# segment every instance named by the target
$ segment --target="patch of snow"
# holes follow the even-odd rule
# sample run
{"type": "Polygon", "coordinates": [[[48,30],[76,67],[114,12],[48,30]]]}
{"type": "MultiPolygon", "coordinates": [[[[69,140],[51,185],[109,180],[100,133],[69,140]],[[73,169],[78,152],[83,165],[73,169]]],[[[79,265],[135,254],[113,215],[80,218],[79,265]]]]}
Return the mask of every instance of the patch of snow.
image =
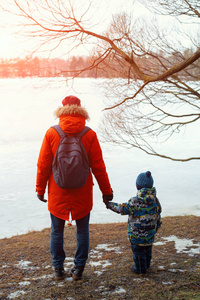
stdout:
{"type": "Polygon", "coordinates": [[[164,245],[167,242],[174,242],[177,253],[186,253],[190,256],[192,256],[195,254],[200,254],[200,243],[194,242],[194,240],[186,239],[180,239],[177,237],[173,235],[172,236],[166,237],[161,238],[166,241],[166,242],[162,242],[162,241],[154,243],[154,246],[164,245]],[[188,249],[189,248],[191,249],[188,249]]]}
{"type": "Polygon", "coordinates": [[[50,275],[45,275],[38,277],[33,277],[30,279],[35,280],[46,279],[51,278],[54,276],[51,274],[52,275],[48,274],[50,275]]]}
{"type": "Polygon", "coordinates": [[[21,260],[21,262],[20,260],[18,264],[15,264],[15,266],[20,268],[25,269],[30,268],[28,266],[32,263],[29,261],[25,261],[21,260]]]}
{"type": "Polygon", "coordinates": [[[73,278],[72,277],[66,277],[64,280],[64,281],[60,282],[56,281],[52,281],[54,282],[50,283],[59,287],[61,287],[65,286],[65,282],[66,281],[68,282],[73,281],[73,278]]]}
{"type": "Polygon", "coordinates": [[[102,285],[103,286],[99,286],[98,289],[94,290],[98,292],[98,291],[102,291],[100,292],[104,291],[104,294],[106,290],[107,292],[108,288],[102,285]]]}
{"type": "Polygon", "coordinates": [[[28,281],[23,281],[18,283],[20,284],[18,285],[25,286],[30,284],[30,282],[28,281]]]}
{"type": "Polygon", "coordinates": [[[162,282],[162,284],[166,285],[170,285],[174,283],[170,281],[166,282],[162,282]]]}
{"type": "Polygon", "coordinates": [[[186,272],[186,270],[178,269],[168,269],[169,272],[177,273],[178,272],[182,272],[182,273],[186,272]]]}
{"type": "Polygon", "coordinates": [[[94,273],[98,276],[102,275],[104,273],[101,271],[94,271],[94,273]]]}
{"type": "Polygon", "coordinates": [[[99,286],[99,289],[103,290],[101,289],[106,289],[108,288],[103,285],[100,285],[102,286],[99,286]]]}
{"type": "Polygon", "coordinates": [[[165,240],[170,242],[171,241],[175,242],[175,246],[177,253],[186,253],[190,255],[191,256],[195,254],[200,254],[200,243],[194,243],[192,239],[180,239],[173,235],[171,236],[162,238],[165,240]],[[186,249],[190,247],[192,248],[188,249],[186,249]]]}
{"type": "MultiPolygon", "coordinates": [[[[121,253],[120,251],[120,247],[116,247],[115,245],[111,244],[100,244],[96,246],[95,249],[91,250],[89,255],[91,260],[96,259],[98,259],[98,261],[91,261],[88,263],[92,266],[102,266],[100,267],[105,268],[113,264],[108,261],[109,260],[102,261],[104,260],[99,260],[102,256],[102,250],[105,251],[115,251],[117,253],[121,253]]],[[[100,276],[103,273],[99,273],[100,276]]]]}
{"type": "Polygon", "coordinates": [[[112,244],[100,244],[94,249],[109,251],[115,251],[117,253],[121,253],[120,249],[121,251],[120,247],[116,246],[115,246],[112,244]]]}
{"type": "Polygon", "coordinates": [[[72,257],[66,257],[65,260],[72,261],[74,261],[74,258],[72,257]]]}
{"type": "Polygon", "coordinates": [[[111,294],[117,294],[126,293],[126,290],[121,287],[119,287],[111,294]]]}
{"type": "Polygon", "coordinates": [[[133,281],[139,282],[140,281],[144,281],[142,279],[138,278],[134,278],[133,281]]]}
{"type": "Polygon", "coordinates": [[[28,265],[33,264],[29,261],[25,261],[21,260],[18,264],[15,264],[15,266],[21,269],[27,270],[28,269],[35,270],[40,269],[40,267],[36,267],[30,266],[28,265]]]}
{"type": "Polygon", "coordinates": [[[163,266],[158,266],[158,270],[165,270],[165,267],[163,266]]]}
{"type": "Polygon", "coordinates": [[[90,255],[90,259],[91,258],[97,257],[98,259],[102,257],[102,252],[100,252],[96,250],[92,249],[90,252],[89,257],[90,255]]]}
{"type": "Polygon", "coordinates": [[[181,272],[183,273],[186,272],[186,270],[178,269],[169,269],[167,270],[174,273],[181,272]]]}
{"type": "Polygon", "coordinates": [[[102,266],[100,267],[105,268],[113,264],[111,263],[107,260],[103,260],[105,261],[96,261],[98,262],[91,261],[88,263],[92,266],[102,266]]]}
{"type": "Polygon", "coordinates": [[[65,278],[65,281],[73,281],[73,278],[71,277],[67,277],[69,278],[65,278]]]}
{"type": "Polygon", "coordinates": [[[164,245],[166,243],[164,242],[158,241],[160,242],[156,242],[152,245],[157,246],[164,245]]]}
{"type": "Polygon", "coordinates": [[[22,295],[27,294],[23,291],[17,291],[15,292],[14,292],[9,295],[8,296],[9,299],[14,299],[20,297],[20,295],[22,295]]]}
{"type": "Polygon", "coordinates": [[[169,269],[167,270],[173,273],[175,273],[179,270],[173,269],[169,269]]]}
{"type": "Polygon", "coordinates": [[[62,282],[61,282],[56,285],[59,287],[64,287],[66,285],[62,282]]]}
{"type": "Polygon", "coordinates": [[[103,261],[99,261],[97,262],[92,261],[88,263],[92,266],[100,266],[102,262],[103,261]]]}
{"type": "Polygon", "coordinates": [[[64,264],[66,267],[74,265],[74,262],[65,262],[64,264]]]}
{"type": "Polygon", "coordinates": [[[103,263],[102,267],[105,268],[109,266],[113,264],[108,261],[104,261],[104,265],[103,263]]]}
{"type": "Polygon", "coordinates": [[[92,249],[90,252],[91,255],[98,255],[99,253],[99,251],[92,249]]]}

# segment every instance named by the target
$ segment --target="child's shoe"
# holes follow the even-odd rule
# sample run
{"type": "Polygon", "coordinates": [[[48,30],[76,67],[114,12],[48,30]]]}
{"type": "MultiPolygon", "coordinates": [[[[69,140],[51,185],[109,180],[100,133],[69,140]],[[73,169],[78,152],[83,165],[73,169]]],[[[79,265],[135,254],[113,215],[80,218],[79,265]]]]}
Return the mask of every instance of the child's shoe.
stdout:
{"type": "Polygon", "coordinates": [[[134,266],[134,264],[131,268],[131,271],[136,274],[146,274],[146,272],[141,272],[136,270],[134,266]]]}
{"type": "Polygon", "coordinates": [[[66,274],[64,268],[65,267],[58,267],[60,268],[55,268],[55,279],[58,280],[63,280],[65,278],[66,274]]]}
{"type": "Polygon", "coordinates": [[[84,270],[84,266],[74,266],[71,270],[71,275],[74,280],[80,280],[82,278],[82,274],[84,270]]]}

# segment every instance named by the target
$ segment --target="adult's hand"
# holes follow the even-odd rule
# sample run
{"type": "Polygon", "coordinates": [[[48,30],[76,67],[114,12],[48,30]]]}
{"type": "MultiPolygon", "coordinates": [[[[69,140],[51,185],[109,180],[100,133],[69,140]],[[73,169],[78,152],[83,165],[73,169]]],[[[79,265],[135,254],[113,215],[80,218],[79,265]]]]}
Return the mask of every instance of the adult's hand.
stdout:
{"type": "Polygon", "coordinates": [[[44,199],[44,195],[41,195],[37,194],[37,198],[41,201],[46,203],[47,201],[48,200],[44,199]]]}
{"type": "Polygon", "coordinates": [[[108,208],[108,205],[111,200],[112,202],[113,196],[113,194],[109,194],[111,195],[103,195],[103,201],[107,208],[108,208]]]}

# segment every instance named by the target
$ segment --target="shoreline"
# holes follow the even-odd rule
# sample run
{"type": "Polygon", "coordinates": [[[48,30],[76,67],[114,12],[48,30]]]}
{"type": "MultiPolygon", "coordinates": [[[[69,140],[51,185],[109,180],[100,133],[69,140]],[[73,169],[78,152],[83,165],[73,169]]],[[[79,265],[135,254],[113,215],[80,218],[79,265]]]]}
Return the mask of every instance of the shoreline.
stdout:
{"type": "MultiPolygon", "coordinates": [[[[19,233],[14,235],[10,237],[0,237],[0,241],[6,239],[11,239],[15,237],[18,237],[31,234],[32,233],[38,233],[44,230],[50,230],[51,227],[47,227],[37,230],[31,230],[24,233],[19,233]]],[[[116,224],[114,225],[121,224],[127,224],[127,221],[123,221],[119,222],[115,222],[99,223],[91,223],[89,224],[90,226],[95,225],[100,226],[111,225],[116,224]]],[[[162,221],[163,219],[174,218],[178,218],[193,217],[197,217],[200,221],[200,216],[191,214],[192,215],[183,215],[169,216],[161,217],[162,221]]],[[[75,221],[73,221],[72,226],[72,227],[76,226],[75,221]]],[[[67,225],[67,220],[65,226],[66,228],[71,227],[67,225]]],[[[128,221],[128,216],[127,219],[128,221]]]]}

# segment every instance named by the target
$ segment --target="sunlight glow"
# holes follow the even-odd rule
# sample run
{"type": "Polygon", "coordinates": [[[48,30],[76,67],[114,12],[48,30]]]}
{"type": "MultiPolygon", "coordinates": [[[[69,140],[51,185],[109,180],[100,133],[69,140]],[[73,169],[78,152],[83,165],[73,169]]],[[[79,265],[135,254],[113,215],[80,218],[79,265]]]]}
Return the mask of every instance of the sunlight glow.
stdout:
{"type": "MultiPolygon", "coordinates": [[[[94,1],[86,0],[83,1],[79,0],[73,0],[72,3],[76,17],[80,17],[88,8],[87,15],[86,19],[88,23],[88,27],[98,33],[102,33],[108,28],[110,23],[112,19],[112,15],[126,11],[130,13],[132,9],[135,16],[138,16],[144,13],[147,13],[147,9],[146,9],[136,2],[138,1],[127,0],[125,3],[124,0],[102,0],[100,5],[98,0],[92,0],[94,1]],[[91,1],[91,6],[88,5],[91,1]]],[[[28,40],[24,37],[16,33],[18,29],[16,25],[20,19],[16,16],[4,11],[0,19],[0,58],[8,59],[13,58],[20,57],[24,57],[29,54],[33,49],[37,48],[38,43],[38,39],[36,38],[28,40]]],[[[39,51],[39,56],[48,56],[48,50],[50,50],[45,48],[46,52],[39,51]]],[[[60,52],[55,51],[55,56],[63,56],[63,52],[62,46],[60,52]]],[[[82,56],[86,51],[83,46],[80,51],[82,56]]],[[[32,1],[33,0],[29,1],[30,6],[34,3],[30,1],[32,1]]],[[[13,3],[13,7],[16,8],[14,2],[10,1],[13,3]]],[[[81,54],[75,51],[75,55],[81,54]]],[[[24,22],[23,17],[20,21],[24,22]]],[[[19,3],[24,3],[20,0],[19,3]]],[[[0,12],[2,9],[0,7],[0,12]]]]}

